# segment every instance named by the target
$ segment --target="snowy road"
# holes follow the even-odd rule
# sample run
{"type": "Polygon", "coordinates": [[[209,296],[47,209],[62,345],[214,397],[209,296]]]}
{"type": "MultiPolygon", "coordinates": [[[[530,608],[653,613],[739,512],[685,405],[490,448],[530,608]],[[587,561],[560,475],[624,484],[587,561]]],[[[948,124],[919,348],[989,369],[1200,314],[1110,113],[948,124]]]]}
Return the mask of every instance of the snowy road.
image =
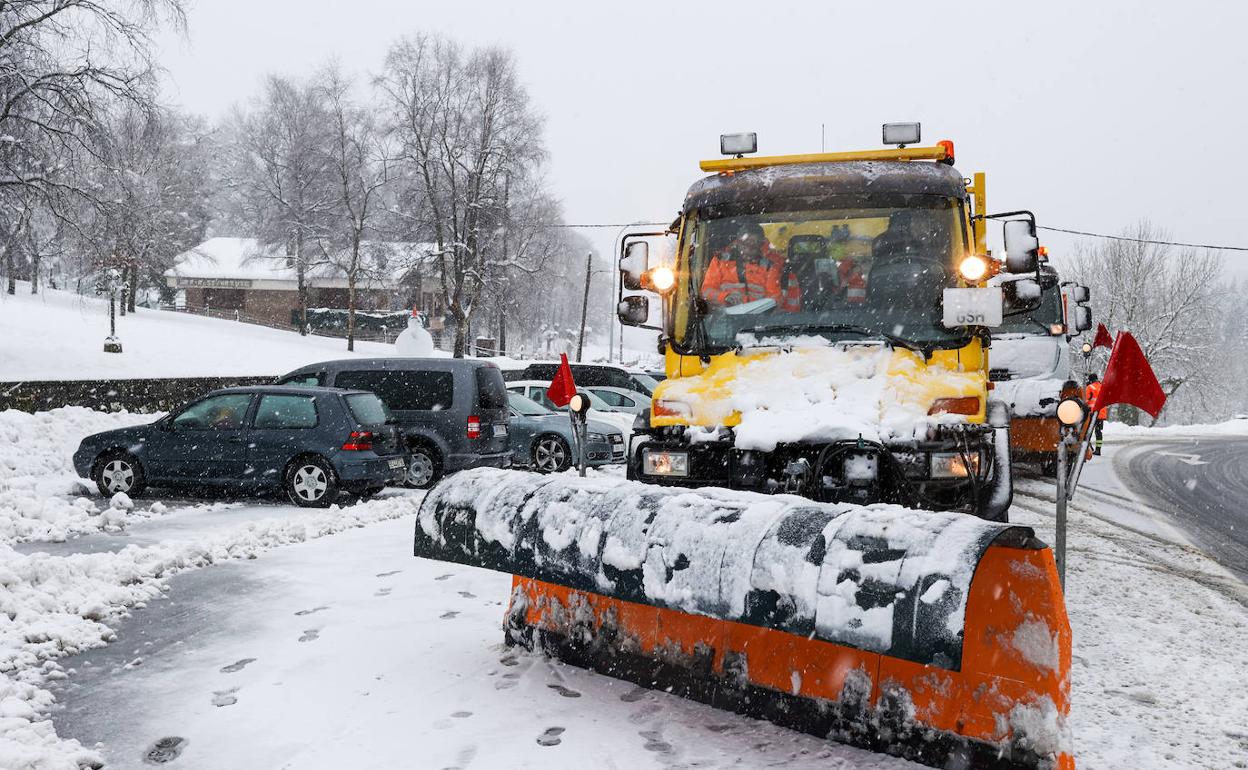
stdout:
{"type": "MultiPolygon", "coordinates": [[[[184,573],[171,580],[168,593],[119,626],[117,642],[61,661],[72,673],[55,691],[58,701],[53,717],[60,734],[101,746],[109,767],[138,767],[160,739],[184,738],[177,768],[497,768],[536,767],[668,768],[672,767],[915,768],[911,763],[858,751],[504,648],[500,623],[511,580],[505,575],[412,558],[413,515],[267,553],[263,558],[184,573]]],[[[233,514],[300,516],[297,508],[256,505],[233,514]]],[[[179,530],[193,530],[190,519],[211,527],[213,512],[180,513],[179,530]]],[[[134,526],[130,537],[144,539],[168,526],[156,522],[134,526]]],[[[74,544],[96,549],[109,535],[78,539],[74,544]]]]}
{"type": "Polygon", "coordinates": [[[1203,437],[1186,439],[1176,438],[1155,442],[1135,442],[1115,459],[1116,471],[1152,505],[1173,512],[1177,525],[1192,535],[1193,540],[1223,566],[1248,582],[1248,440],[1241,438],[1203,437]]]}

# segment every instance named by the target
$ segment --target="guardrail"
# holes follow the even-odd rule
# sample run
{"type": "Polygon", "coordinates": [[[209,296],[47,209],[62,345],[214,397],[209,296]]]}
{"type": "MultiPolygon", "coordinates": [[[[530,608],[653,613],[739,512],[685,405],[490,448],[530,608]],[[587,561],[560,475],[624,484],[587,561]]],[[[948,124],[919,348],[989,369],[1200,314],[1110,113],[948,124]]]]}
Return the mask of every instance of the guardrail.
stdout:
{"type": "Polygon", "coordinates": [[[97,380],[36,380],[13,382],[0,382],[0,410],[11,409],[29,412],[43,411],[66,406],[80,406],[103,411],[126,411],[143,412],[168,411],[211,390],[233,386],[265,384],[272,382],[277,375],[256,376],[119,379],[97,380]]]}
{"type": "MultiPolygon", "coordinates": [[[[161,311],[174,312],[252,324],[294,333],[298,332],[297,328],[277,321],[249,316],[237,310],[228,310],[179,306],[163,303],[158,307],[161,311]]],[[[377,330],[357,329],[354,335],[355,340],[392,344],[404,328],[377,330]]],[[[345,330],[309,328],[309,335],[327,338],[346,339],[347,335],[345,330]]],[[[436,349],[450,351],[453,335],[431,330],[436,349]]]]}

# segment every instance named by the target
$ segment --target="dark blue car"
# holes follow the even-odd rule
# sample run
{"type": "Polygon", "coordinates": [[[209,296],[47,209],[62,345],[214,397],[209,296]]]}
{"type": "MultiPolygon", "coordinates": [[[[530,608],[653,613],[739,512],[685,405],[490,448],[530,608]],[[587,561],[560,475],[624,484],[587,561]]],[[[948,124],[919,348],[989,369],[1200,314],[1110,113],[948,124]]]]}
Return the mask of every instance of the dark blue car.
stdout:
{"type": "Polygon", "coordinates": [[[140,494],[146,486],[229,489],[247,493],[281,489],[297,505],[321,507],[331,504],[344,492],[366,497],[403,478],[407,464],[391,415],[378,397],[369,392],[313,387],[235,387],[216,391],[151,424],[109,431],[86,437],[73,457],[78,474],[94,481],[103,495],[140,494]]]}

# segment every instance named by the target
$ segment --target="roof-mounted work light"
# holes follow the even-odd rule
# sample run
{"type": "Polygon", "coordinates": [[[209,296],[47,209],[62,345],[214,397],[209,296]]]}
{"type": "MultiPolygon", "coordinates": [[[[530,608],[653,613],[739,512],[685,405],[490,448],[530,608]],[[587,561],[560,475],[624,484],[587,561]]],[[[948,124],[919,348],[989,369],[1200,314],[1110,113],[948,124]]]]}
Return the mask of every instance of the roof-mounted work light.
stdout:
{"type": "Polygon", "coordinates": [[[720,136],[721,154],[737,156],[757,152],[757,134],[753,132],[745,133],[725,134],[720,136]]]}
{"type": "Polygon", "coordinates": [[[921,133],[921,124],[917,122],[906,122],[904,123],[889,123],[883,124],[883,143],[887,145],[897,145],[903,148],[907,145],[914,145],[920,143],[921,133]]]}

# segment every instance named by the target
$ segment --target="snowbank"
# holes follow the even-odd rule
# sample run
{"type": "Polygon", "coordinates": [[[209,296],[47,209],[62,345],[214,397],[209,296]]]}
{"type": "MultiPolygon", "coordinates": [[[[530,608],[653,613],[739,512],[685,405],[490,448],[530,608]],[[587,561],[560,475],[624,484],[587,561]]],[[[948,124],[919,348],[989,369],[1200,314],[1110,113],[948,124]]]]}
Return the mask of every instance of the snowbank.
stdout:
{"type": "Polygon", "coordinates": [[[729,425],[734,414],[741,414],[736,431],[737,447],[770,451],[783,442],[863,439],[880,442],[925,437],[930,426],[963,419],[957,415],[927,416],[934,398],[980,394],[983,382],[978,375],[923,366],[919,357],[908,351],[869,346],[835,347],[820,338],[787,339],[781,352],[749,352],[718,358],[704,374],[662,382],[654,398],[685,406],[694,425],[729,425]]]}
{"type": "Polygon", "coordinates": [[[111,522],[97,515],[103,504],[90,488],[91,497],[81,496],[82,488],[72,464],[72,455],[84,436],[112,429],[151,422],[160,415],[101,412],[79,407],[66,407],[34,414],[11,410],[0,411],[0,542],[39,540],[59,541],[76,534],[97,530],[111,522]]]}
{"type": "Polygon", "coordinates": [[[53,699],[45,684],[66,676],[55,660],[114,640],[110,626],[127,612],[162,594],[165,579],[181,571],[233,559],[250,559],[274,547],[304,541],[412,513],[420,498],[408,495],[376,500],[343,509],[333,508],[292,519],[272,519],[234,528],[197,542],[170,542],[144,547],[131,545],[118,552],[53,556],[43,553],[23,555],[0,543],[0,768],[7,770],[40,770],[98,765],[101,759],[75,740],[60,740],[47,716],[53,699]]]}
{"type": "Polygon", "coordinates": [[[1174,425],[1159,427],[1153,427],[1138,425],[1129,425],[1118,422],[1107,422],[1104,426],[1105,438],[1148,438],[1170,436],[1241,436],[1248,435],[1248,419],[1232,419],[1220,423],[1208,424],[1174,425]]]}

